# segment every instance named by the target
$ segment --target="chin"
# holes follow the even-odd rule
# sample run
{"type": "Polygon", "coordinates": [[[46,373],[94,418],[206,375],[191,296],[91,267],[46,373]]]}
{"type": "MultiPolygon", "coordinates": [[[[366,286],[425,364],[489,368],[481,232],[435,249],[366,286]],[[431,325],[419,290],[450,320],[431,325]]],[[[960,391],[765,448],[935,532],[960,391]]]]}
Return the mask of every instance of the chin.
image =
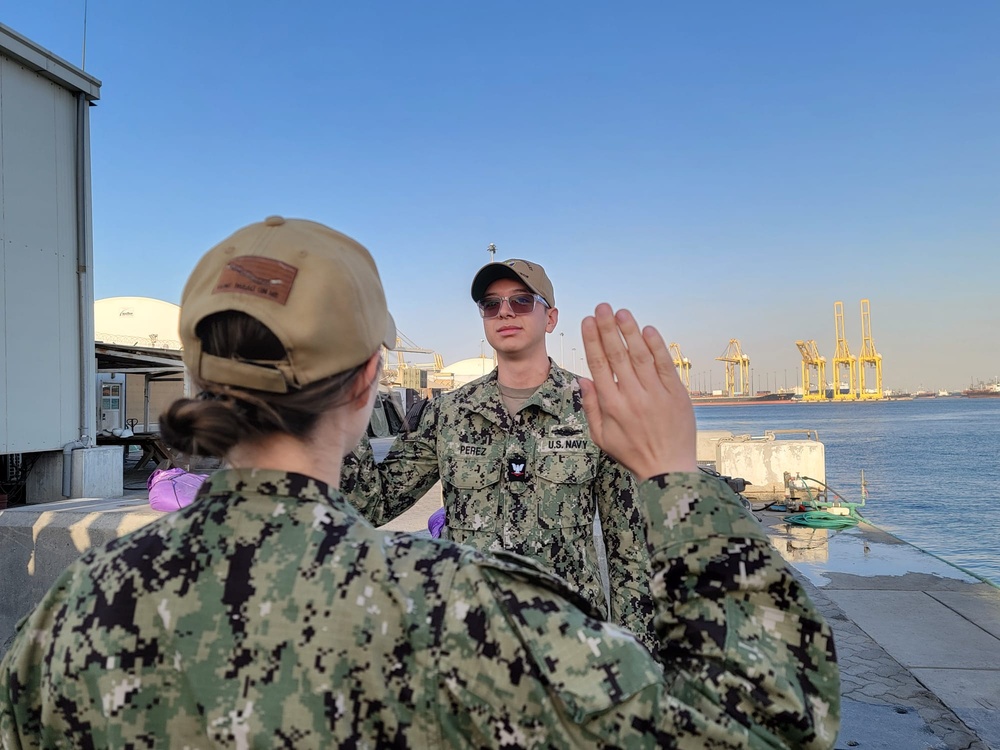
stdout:
{"type": "Polygon", "coordinates": [[[495,350],[499,352],[508,353],[516,352],[523,348],[523,347],[513,340],[502,339],[496,343],[492,345],[495,350]]]}

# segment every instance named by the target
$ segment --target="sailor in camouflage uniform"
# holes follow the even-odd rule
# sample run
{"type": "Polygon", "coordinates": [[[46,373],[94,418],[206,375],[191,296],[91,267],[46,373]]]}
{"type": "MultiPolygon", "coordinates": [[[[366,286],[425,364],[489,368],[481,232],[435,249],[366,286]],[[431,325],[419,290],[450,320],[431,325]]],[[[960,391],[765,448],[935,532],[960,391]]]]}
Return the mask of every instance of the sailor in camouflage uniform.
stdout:
{"type": "Polygon", "coordinates": [[[161,419],[164,436],[175,447],[226,457],[228,467],[209,478],[194,503],[84,556],[68,568],[21,626],[0,667],[0,745],[4,748],[315,748],[328,747],[501,748],[831,748],[839,725],[839,685],[831,631],[758,526],[725,485],[696,471],[693,410],[660,335],[602,304],[582,325],[593,381],[581,381],[592,437],[635,473],[653,571],[651,588],[666,661],[662,669],[630,633],[606,621],[562,581],[526,559],[501,552],[496,558],[452,542],[379,531],[362,518],[337,489],[341,460],[366,429],[377,388],[381,345],[396,335],[374,264],[360,244],[319,224],[273,217],[235,233],[202,258],[184,290],[181,315],[184,360],[202,396],[176,402],[161,419]]]}
{"type": "Polygon", "coordinates": [[[535,559],[564,579],[607,618],[632,630],[655,654],[658,640],[650,625],[653,608],[647,584],[649,568],[634,480],[626,469],[592,442],[575,376],[554,364],[546,352],[545,336],[556,327],[558,316],[552,284],[540,264],[515,259],[487,264],[474,277],[471,296],[479,305],[486,337],[497,353],[497,369],[484,377],[429,401],[415,427],[397,438],[383,462],[375,463],[367,436],[345,461],[341,487],[354,505],[377,527],[404,513],[440,479],[447,522],[441,536],[488,552],[509,551],[535,559]],[[606,552],[609,590],[606,595],[602,582],[594,533],[594,513],[598,514],[606,552]]]}

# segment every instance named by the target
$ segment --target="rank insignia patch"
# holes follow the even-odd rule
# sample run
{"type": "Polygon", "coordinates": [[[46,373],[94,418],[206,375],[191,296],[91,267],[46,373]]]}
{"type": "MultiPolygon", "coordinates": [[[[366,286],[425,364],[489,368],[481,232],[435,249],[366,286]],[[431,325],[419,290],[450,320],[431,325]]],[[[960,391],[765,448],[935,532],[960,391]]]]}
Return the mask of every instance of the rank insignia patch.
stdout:
{"type": "Polygon", "coordinates": [[[516,456],[508,459],[507,465],[508,473],[507,477],[509,481],[518,481],[522,482],[526,480],[526,459],[520,456],[516,456]]]}

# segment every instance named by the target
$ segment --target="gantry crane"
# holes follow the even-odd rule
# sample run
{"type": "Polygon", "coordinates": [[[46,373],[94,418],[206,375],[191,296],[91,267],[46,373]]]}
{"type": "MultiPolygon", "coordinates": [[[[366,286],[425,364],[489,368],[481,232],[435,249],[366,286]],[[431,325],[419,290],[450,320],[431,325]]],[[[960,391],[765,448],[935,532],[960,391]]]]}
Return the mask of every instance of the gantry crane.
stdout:
{"type": "Polygon", "coordinates": [[[844,322],[843,304],[840,300],[834,303],[835,315],[836,339],[836,352],[832,361],[833,369],[833,399],[837,401],[852,400],[857,400],[856,358],[851,355],[846,338],[844,322]],[[841,387],[841,369],[847,367],[849,389],[848,393],[843,393],[841,387]]]}
{"type": "MultiPolygon", "coordinates": [[[[399,365],[404,368],[413,366],[405,363],[403,353],[416,353],[432,355],[434,360],[434,369],[443,369],[443,360],[440,354],[431,349],[418,347],[401,332],[397,332],[396,344],[392,350],[396,352],[399,365]]],[[[430,365],[415,365],[421,369],[428,369],[430,365]]]]}
{"type": "Polygon", "coordinates": [[[815,339],[811,339],[807,341],[799,340],[795,343],[802,356],[802,401],[826,401],[825,357],[819,354],[815,339]],[[812,393],[812,384],[811,373],[815,369],[817,377],[816,383],[817,387],[816,392],[812,393]]]}
{"type": "Polygon", "coordinates": [[[721,357],[715,359],[725,363],[725,392],[729,397],[750,395],[750,381],[749,370],[750,358],[742,352],[740,342],[735,338],[730,340],[728,347],[721,357]],[[738,364],[740,373],[739,384],[739,393],[736,392],[736,378],[735,371],[738,364]]]}
{"type": "Polygon", "coordinates": [[[443,358],[439,353],[431,349],[419,347],[399,331],[392,351],[396,352],[397,363],[395,368],[391,367],[388,358],[384,358],[383,373],[379,381],[386,385],[402,385],[406,387],[416,387],[416,383],[428,383],[428,375],[420,376],[421,371],[429,371],[430,376],[443,370],[443,358]],[[423,363],[414,365],[408,364],[405,360],[404,353],[415,353],[433,355],[433,365],[423,363]]]}
{"type": "Polygon", "coordinates": [[[678,343],[674,342],[669,344],[669,350],[672,356],[674,365],[677,369],[681,379],[689,393],[690,391],[690,374],[692,366],[690,360],[682,355],[681,350],[678,343]]]}
{"type": "Polygon", "coordinates": [[[861,351],[858,357],[858,398],[865,400],[879,400],[884,398],[882,380],[882,357],[875,348],[871,333],[870,310],[870,303],[868,299],[862,299],[860,304],[861,308],[862,336],[863,342],[861,351]],[[866,387],[866,370],[869,366],[874,369],[875,381],[874,388],[866,387]]]}

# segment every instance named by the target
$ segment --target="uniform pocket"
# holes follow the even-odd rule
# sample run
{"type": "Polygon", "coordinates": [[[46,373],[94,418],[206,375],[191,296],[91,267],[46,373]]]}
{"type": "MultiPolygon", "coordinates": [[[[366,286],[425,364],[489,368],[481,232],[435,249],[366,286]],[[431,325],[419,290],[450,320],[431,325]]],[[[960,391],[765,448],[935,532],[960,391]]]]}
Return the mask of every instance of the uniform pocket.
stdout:
{"type": "Polygon", "coordinates": [[[447,525],[451,528],[475,531],[492,531],[496,529],[500,498],[498,485],[501,477],[501,463],[499,459],[486,461],[474,460],[452,459],[446,463],[445,470],[442,475],[442,482],[448,486],[445,490],[445,497],[454,499],[448,503],[447,518],[447,525]]]}
{"type": "Polygon", "coordinates": [[[581,451],[561,451],[541,454],[537,466],[537,476],[540,483],[541,499],[538,509],[538,523],[543,528],[561,528],[593,524],[593,506],[591,490],[597,467],[597,455],[581,451]]]}

